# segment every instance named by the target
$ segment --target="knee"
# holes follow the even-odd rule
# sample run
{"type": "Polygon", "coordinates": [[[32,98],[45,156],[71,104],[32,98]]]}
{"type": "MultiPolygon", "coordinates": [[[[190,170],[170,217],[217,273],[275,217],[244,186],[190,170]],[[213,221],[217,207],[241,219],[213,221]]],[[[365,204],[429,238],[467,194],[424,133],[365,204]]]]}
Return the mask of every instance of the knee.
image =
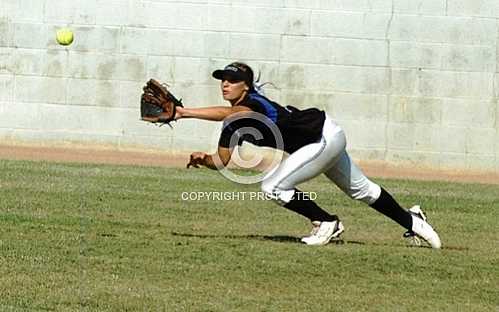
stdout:
{"type": "Polygon", "coordinates": [[[272,183],[268,180],[263,180],[261,184],[261,191],[267,196],[272,196],[274,192],[274,188],[277,186],[273,183],[272,183]]]}
{"type": "Polygon", "coordinates": [[[266,180],[262,181],[261,188],[262,192],[264,193],[266,197],[270,198],[278,204],[282,206],[290,202],[293,197],[295,192],[294,188],[287,190],[283,189],[276,183],[271,179],[266,180]]]}
{"type": "Polygon", "coordinates": [[[373,204],[379,197],[381,193],[381,188],[378,184],[371,182],[373,181],[366,180],[365,183],[355,186],[357,187],[352,188],[348,195],[353,199],[358,200],[365,203],[369,205],[373,204]]]}

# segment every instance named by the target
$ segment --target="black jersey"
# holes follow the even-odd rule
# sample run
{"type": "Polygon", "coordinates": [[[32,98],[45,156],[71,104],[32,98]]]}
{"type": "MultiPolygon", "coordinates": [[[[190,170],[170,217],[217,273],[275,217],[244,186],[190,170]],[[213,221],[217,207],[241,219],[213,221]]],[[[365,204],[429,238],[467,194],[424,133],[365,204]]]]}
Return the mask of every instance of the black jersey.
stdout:
{"type": "MultiPolygon", "coordinates": [[[[250,92],[238,105],[249,107],[253,111],[261,114],[267,117],[278,129],[283,139],[283,145],[282,149],[287,152],[291,153],[306,145],[317,141],[321,138],[323,126],[325,119],[325,112],[316,108],[312,108],[301,110],[291,106],[284,107],[255,92],[250,92]]],[[[279,148],[274,134],[268,125],[260,121],[253,118],[241,118],[236,121],[230,122],[224,122],[222,132],[219,141],[219,145],[223,147],[232,147],[236,142],[239,146],[245,141],[260,146],[279,148]],[[244,128],[252,128],[262,135],[254,135],[246,133],[242,135],[238,132],[244,128]],[[236,135],[236,139],[231,145],[231,136],[236,135]]]]}

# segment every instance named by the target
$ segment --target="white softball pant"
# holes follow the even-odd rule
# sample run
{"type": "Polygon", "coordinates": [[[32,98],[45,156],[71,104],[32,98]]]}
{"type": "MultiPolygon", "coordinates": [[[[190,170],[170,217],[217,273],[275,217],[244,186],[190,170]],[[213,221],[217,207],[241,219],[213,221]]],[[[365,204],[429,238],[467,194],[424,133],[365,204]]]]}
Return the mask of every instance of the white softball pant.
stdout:
{"type": "Polygon", "coordinates": [[[290,202],[294,195],[296,186],[323,173],[345,193],[352,198],[366,203],[370,205],[378,199],[381,193],[380,186],[370,181],[354,163],[346,151],[346,138],[343,130],[327,116],[326,116],[321,139],[315,143],[309,144],[289,155],[289,157],[282,161],[277,168],[269,173],[264,179],[261,186],[263,191],[282,205],[290,202]]]}

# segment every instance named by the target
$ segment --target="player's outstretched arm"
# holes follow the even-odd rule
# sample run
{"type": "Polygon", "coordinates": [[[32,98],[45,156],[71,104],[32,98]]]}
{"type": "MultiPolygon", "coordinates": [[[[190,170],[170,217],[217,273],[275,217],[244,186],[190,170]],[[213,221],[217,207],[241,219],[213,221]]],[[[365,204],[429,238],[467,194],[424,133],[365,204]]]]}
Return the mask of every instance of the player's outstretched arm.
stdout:
{"type": "Polygon", "coordinates": [[[187,163],[187,168],[191,167],[199,168],[199,165],[215,170],[218,170],[219,166],[222,165],[225,167],[229,162],[231,158],[231,154],[232,152],[230,148],[222,147],[219,146],[217,152],[211,155],[203,152],[195,152],[190,155],[190,160],[188,164],[187,163]]]}
{"type": "Polygon", "coordinates": [[[176,113],[175,119],[177,120],[183,118],[194,118],[213,121],[223,121],[227,117],[235,113],[246,111],[251,111],[251,109],[245,106],[234,106],[230,107],[222,106],[212,106],[214,107],[192,108],[186,108],[178,107],[176,113]]]}

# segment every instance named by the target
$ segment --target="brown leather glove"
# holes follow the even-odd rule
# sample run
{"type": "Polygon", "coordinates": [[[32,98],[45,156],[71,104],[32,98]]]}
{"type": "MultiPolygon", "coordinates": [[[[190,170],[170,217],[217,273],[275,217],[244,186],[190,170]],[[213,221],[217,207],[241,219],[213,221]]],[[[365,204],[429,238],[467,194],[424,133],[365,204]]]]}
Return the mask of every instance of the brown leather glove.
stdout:
{"type": "Polygon", "coordinates": [[[183,107],[181,100],[179,100],[167,89],[167,85],[161,83],[154,79],[150,79],[143,88],[143,93],[141,96],[141,118],[142,120],[154,123],[170,124],[170,122],[175,120],[176,108],[178,106],[183,107]]]}

